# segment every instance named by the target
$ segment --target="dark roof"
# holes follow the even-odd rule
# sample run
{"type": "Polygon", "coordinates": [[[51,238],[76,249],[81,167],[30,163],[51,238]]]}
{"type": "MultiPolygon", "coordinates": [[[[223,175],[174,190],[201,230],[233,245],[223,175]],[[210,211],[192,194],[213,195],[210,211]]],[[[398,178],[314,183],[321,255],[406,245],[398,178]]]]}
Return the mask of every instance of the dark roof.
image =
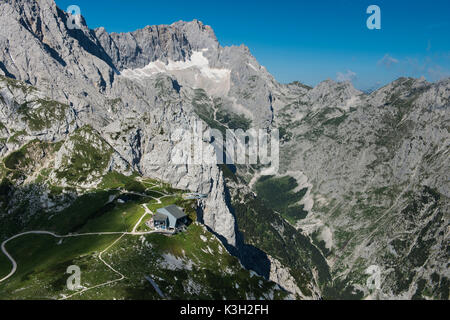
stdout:
{"type": "Polygon", "coordinates": [[[160,213],[156,213],[153,217],[153,220],[156,221],[162,221],[166,222],[168,218],[166,215],[160,213]]]}
{"type": "Polygon", "coordinates": [[[158,209],[157,212],[161,214],[165,215],[169,214],[177,219],[180,219],[186,217],[187,215],[175,205],[171,205],[166,207],[158,209]]]}

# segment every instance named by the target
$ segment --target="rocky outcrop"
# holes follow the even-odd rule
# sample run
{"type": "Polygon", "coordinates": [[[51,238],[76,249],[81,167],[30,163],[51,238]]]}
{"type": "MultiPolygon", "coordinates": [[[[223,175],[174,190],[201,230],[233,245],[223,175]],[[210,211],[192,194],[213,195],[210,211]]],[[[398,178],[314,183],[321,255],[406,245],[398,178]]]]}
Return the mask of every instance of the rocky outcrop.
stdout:
{"type": "MultiPolygon", "coordinates": [[[[281,286],[291,294],[290,299],[296,299],[299,297],[302,299],[307,299],[312,297],[305,297],[301,291],[298,287],[295,280],[290,273],[290,270],[282,265],[278,260],[268,255],[270,262],[270,275],[269,279],[277,283],[281,286]]],[[[316,294],[313,298],[317,299],[321,296],[316,294]]]]}

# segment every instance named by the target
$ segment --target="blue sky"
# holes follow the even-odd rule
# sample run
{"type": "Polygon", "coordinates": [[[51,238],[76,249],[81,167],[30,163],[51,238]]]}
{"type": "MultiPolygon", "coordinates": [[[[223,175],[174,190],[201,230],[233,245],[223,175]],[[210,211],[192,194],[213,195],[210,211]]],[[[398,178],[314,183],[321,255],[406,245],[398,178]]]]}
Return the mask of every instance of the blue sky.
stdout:
{"type": "Polygon", "coordinates": [[[78,5],[89,26],[93,28],[104,26],[108,32],[126,32],[157,24],[170,24],[176,21],[198,19],[212,27],[222,45],[247,45],[255,57],[281,82],[285,83],[297,80],[310,85],[315,85],[324,79],[351,80],[357,88],[364,90],[383,85],[401,76],[425,77],[431,82],[450,75],[450,0],[333,0],[279,0],[275,1],[259,0],[229,0],[225,1],[175,0],[166,1],[122,0],[56,0],[57,5],[64,10],[70,5],[78,5]],[[375,4],[381,8],[381,30],[369,30],[365,24],[369,16],[366,12],[367,6],[375,4]]]}

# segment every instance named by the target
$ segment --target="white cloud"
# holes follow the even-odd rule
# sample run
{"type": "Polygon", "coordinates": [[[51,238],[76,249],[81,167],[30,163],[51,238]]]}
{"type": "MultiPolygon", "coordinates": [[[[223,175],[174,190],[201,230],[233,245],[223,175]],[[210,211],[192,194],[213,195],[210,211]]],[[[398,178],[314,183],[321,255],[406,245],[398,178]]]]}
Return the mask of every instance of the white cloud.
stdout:
{"type": "Polygon", "coordinates": [[[440,66],[437,65],[435,66],[428,68],[427,72],[430,77],[431,80],[433,81],[437,81],[450,77],[450,73],[449,71],[444,69],[440,66]]]}
{"type": "Polygon", "coordinates": [[[389,69],[392,65],[400,63],[399,62],[399,60],[394,58],[388,54],[385,54],[385,55],[382,59],[378,61],[378,65],[383,65],[387,68],[389,69]]]}
{"type": "Polygon", "coordinates": [[[337,80],[340,81],[344,82],[347,81],[352,81],[356,79],[357,75],[356,73],[350,70],[346,70],[348,71],[345,73],[338,72],[337,75],[337,80]]]}
{"type": "Polygon", "coordinates": [[[450,71],[447,67],[449,58],[444,55],[439,56],[427,56],[421,59],[407,57],[404,59],[398,62],[398,67],[395,69],[400,72],[401,75],[417,77],[424,76],[430,81],[438,81],[450,77],[450,71]]]}

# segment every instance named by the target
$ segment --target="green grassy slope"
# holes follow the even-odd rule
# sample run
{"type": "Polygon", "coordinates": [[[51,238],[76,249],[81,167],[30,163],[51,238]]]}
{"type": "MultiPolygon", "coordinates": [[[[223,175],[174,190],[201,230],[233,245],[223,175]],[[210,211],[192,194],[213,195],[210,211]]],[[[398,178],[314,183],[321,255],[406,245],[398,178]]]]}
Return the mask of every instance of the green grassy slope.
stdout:
{"type": "MultiPolygon", "coordinates": [[[[193,222],[186,231],[171,237],[159,234],[131,235],[93,235],[59,239],[46,235],[25,235],[8,242],[6,248],[18,263],[18,269],[12,277],[0,285],[0,299],[59,299],[67,297],[73,299],[161,299],[153,288],[144,277],[150,275],[169,299],[212,299],[283,298],[287,295],[273,283],[253,275],[242,267],[237,259],[231,256],[217,239],[199,224],[193,222]],[[70,275],[65,273],[69,265],[78,265],[81,269],[81,285],[85,288],[92,288],[80,294],[67,290],[66,281],[70,275]],[[116,280],[121,277],[99,260],[99,254],[106,249],[103,257],[108,264],[124,275],[125,279],[106,285],[101,285],[107,282],[116,280]]],[[[99,232],[130,232],[145,212],[143,203],[154,212],[157,208],[170,204],[175,204],[185,207],[190,217],[195,218],[195,210],[193,201],[185,201],[177,194],[162,198],[160,203],[156,200],[146,196],[137,196],[125,204],[115,202],[106,204],[110,195],[117,194],[117,191],[97,190],[96,192],[82,196],[68,208],[36,223],[40,230],[52,230],[63,236],[69,232],[76,234],[99,232]]],[[[11,264],[2,253],[0,257],[0,279],[11,271],[11,264]]],[[[140,225],[138,231],[148,231],[144,223],[151,217],[147,215],[140,225]]],[[[167,191],[164,187],[158,186],[161,191],[167,191]]]]}

